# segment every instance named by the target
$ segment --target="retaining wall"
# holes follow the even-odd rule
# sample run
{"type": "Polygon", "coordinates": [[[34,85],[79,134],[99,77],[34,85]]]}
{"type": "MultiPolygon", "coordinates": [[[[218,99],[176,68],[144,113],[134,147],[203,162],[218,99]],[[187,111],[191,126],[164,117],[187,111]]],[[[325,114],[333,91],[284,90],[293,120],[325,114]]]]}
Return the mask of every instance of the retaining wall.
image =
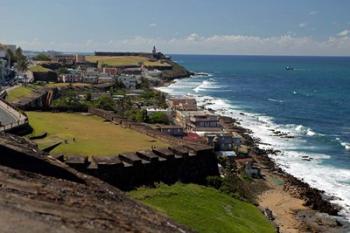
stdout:
{"type": "Polygon", "coordinates": [[[24,98],[13,104],[17,107],[23,110],[27,111],[48,109],[53,99],[57,98],[59,96],[59,92],[58,88],[44,88],[44,89],[36,91],[36,92],[33,96],[24,98]]]}
{"type": "Polygon", "coordinates": [[[0,132],[7,132],[11,130],[25,126],[26,126],[29,124],[27,116],[10,104],[4,100],[0,100],[0,108],[7,112],[13,119],[13,122],[9,124],[4,125],[0,127],[0,132]]]}
{"type": "Polygon", "coordinates": [[[140,151],[133,153],[124,153],[119,155],[108,157],[97,157],[92,156],[91,158],[79,156],[57,156],[56,158],[79,171],[99,178],[123,190],[130,190],[143,185],[150,185],[161,182],[168,184],[172,184],[178,181],[186,183],[190,182],[193,183],[205,184],[207,176],[214,176],[219,174],[216,155],[210,146],[179,146],[160,149],[155,148],[147,151],[140,151]]]}

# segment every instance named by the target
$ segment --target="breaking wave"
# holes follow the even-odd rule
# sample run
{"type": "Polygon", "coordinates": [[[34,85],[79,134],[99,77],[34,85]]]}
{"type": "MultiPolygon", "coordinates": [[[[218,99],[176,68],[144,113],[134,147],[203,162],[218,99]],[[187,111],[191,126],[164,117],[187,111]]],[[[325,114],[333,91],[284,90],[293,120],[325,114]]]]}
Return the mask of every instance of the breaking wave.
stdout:
{"type": "Polygon", "coordinates": [[[201,84],[194,88],[192,89],[197,93],[202,91],[206,91],[208,89],[216,89],[221,87],[215,83],[217,82],[215,82],[208,80],[203,80],[201,84]]]}
{"type": "Polygon", "coordinates": [[[336,142],[337,140],[341,146],[346,150],[350,151],[350,143],[342,141],[340,138],[336,138],[336,142]]]}

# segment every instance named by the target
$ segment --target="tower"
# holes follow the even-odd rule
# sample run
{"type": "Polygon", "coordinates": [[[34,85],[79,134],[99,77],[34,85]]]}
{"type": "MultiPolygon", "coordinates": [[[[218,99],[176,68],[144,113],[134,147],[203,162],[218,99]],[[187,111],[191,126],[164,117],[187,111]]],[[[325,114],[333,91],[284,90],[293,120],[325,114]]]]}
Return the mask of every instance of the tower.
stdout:
{"type": "Polygon", "coordinates": [[[157,53],[156,46],[154,46],[152,51],[153,57],[156,57],[157,53]]]}

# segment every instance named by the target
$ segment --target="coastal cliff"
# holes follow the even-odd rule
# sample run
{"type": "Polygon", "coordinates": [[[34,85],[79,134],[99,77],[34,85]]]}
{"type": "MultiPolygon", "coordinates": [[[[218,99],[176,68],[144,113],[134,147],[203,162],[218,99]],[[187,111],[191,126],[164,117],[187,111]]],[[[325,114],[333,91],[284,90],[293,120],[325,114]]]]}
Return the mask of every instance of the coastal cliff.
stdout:
{"type": "Polygon", "coordinates": [[[169,70],[166,70],[162,72],[162,76],[165,81],[172,81],[176,79],[185,78],[189,77],[194,74],[186,69],[186,68],[179,64],[171,60],[167,60],[167,64],[168,63],[173,67],[169,70]]]}

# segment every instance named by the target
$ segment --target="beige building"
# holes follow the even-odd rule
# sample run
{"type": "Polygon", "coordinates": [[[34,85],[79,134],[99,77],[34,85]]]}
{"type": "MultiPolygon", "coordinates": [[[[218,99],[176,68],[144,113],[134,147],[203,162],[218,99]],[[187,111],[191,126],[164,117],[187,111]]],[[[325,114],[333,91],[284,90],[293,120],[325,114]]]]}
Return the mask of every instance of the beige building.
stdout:
{"type": "Polygon", "coordinates": [[[78,54],[76,54],[75,57],[75,62],[78,63],[82,63],[86,61],[85,58],[85,56],[78,54]]]}
{"type": "Polygon", "coordinates": [[[168,104],[172,110],[185,111],[196,111],[198,110],[196,98],[182,97],[173,97],[169,99],[168,100],[168,104]]]}
{"type": "Polygon", "coordinates": [[[213,114],[208,111],[204,110],[206,111],[176,111],[176,115],[175,119],[176,123],[180,125],[186,129],[187,131],[206,132],[218,132],[222,131],[222,127],[219,122],[219,116],[213,114]]]}

